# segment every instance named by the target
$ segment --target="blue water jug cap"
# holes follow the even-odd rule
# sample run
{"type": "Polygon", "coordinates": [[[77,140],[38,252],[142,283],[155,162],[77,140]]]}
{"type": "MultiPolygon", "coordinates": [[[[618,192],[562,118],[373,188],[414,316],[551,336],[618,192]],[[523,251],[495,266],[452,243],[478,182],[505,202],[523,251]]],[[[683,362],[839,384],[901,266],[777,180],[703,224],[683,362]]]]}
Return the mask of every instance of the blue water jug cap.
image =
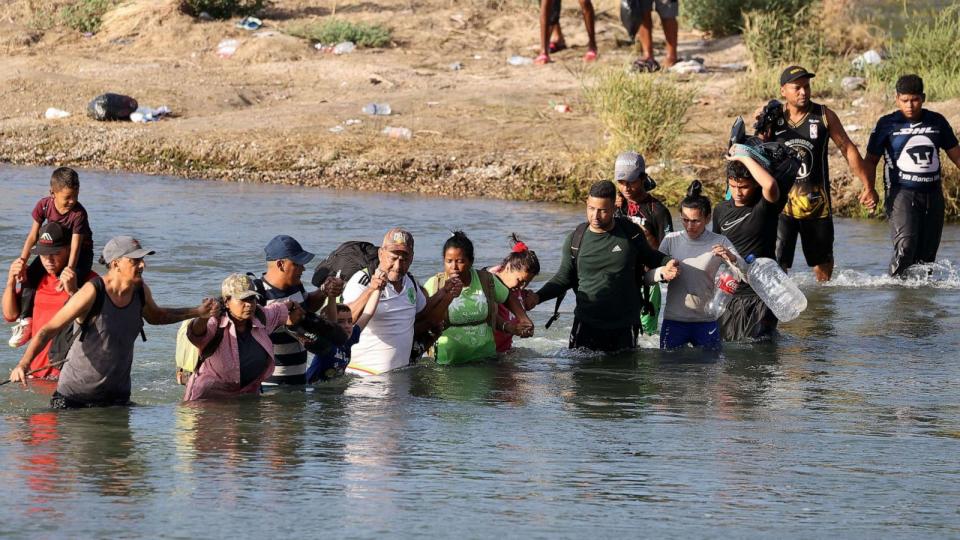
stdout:
{"type": "Polygon", "coordinates": [[[747,264],[752,264],[755,260],[756,258],[754,254],[750,254],[745,258],[745,262],[749,263],[747,264]]]}

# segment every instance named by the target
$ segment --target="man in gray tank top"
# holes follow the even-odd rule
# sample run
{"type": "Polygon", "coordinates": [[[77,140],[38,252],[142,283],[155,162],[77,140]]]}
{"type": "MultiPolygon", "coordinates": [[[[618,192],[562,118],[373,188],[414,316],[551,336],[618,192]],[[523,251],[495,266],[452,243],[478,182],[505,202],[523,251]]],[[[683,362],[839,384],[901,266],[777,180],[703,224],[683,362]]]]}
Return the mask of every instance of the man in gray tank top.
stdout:
{"type": "Polygon", "coordinates": [[[171,324],[194,317],[218,316],[219,306],[215,300],[207,298],[197,308],[165,308],[155,305],[150,290],[141,278],[145,267],[144,257],[155,253],[142,248],[137,240],[127,235],[111,239],[105,246],[100,261],[109,270],[104,277],[92,280],[83,286],[67,303],[32,339],[19,363],[10,374],[9,381],[26,383],[26,369],[36,352],[42,349],[50,339],[75,320],[74,338],[50,405],[56,408],[65,408],[129,404],[131,389],[131,370],[135,341],[141,333],[144,321],[154,325],[171,324]]]}

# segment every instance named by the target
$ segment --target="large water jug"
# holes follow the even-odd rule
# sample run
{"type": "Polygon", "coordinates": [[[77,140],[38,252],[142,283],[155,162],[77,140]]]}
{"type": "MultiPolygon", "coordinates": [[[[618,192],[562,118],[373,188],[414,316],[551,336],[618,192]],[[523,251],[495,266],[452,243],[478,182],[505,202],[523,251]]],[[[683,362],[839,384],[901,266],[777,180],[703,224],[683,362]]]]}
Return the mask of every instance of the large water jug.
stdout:
{"type": "Polygon", "coordinates": [[[774,260],[767,258],[756,258],[751,254],[746,260],[749,265],[747,279],[750,285],[756,293],[781,322],[785,322],[795,319],[807,306],[806,298],[796,285],[784,272],[774,260]]]}

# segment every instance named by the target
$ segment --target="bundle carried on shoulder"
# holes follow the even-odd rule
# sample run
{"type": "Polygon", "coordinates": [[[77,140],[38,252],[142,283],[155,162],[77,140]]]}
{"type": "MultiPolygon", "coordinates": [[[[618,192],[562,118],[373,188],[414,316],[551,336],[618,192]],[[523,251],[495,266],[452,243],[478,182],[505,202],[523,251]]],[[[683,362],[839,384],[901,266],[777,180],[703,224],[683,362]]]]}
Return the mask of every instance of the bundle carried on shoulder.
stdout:
{"type": "Polygon", "coordinates": [[[754,126],[754,136],[748,136],[743,118],[738,116],[731,129],[729,148],[736,144],[744,145],[753,159],[775,178],[781,189],[790,190],[801,166],[801,161],[796,151],[782,143],[772,140],[775,129],[785,126],[786,120],[783,114],[782,104],[776,100],[771,100],[763,109],[754,126]]]}

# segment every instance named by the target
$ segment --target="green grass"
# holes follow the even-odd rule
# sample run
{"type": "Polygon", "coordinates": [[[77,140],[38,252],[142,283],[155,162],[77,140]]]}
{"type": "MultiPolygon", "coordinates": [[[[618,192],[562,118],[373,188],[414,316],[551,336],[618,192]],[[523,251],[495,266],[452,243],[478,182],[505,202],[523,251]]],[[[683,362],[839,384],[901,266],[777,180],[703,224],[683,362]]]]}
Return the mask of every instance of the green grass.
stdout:
{"type": "Polygon", "coordinates": [[[743,95],[752,99],[769,99],[779,96],[779,74],[789,65],[798,64],[817,74],[813,82],[817,96],[840,96],[842,91],[840,84],[843,77],[853,72],[847,57],[831,49],[826,40],[823,23],[818,19],[819,3],[814,3],[792,13],[778,12],[754,11],[744,14],[744,24],[743,39],[753,61],[750,71],[741,78],[739,89],[743,95]]]}
{"type": "Polygon", "coordinates": [[[308,22],[291,24],[284,29],[285,33],[294,36],[325,44],[333,44],[346,41],[350,41],[361,47],[376,48],[389,46],[391,39],[391,32],[386,28],[379,25],[359,23],[355,23],[339,19],[328,19],[321,22],[308,22]]]}
{"type": "Polygon", "coordinates": [[[105,13],[117,4],[117,0],[79,0],[60,9],[58,13],[59,19],[62,24],[79,32],[98,32],[102,23],[102,18],[105,13]]]}
{"type": "Polygon", "coordinates": [[[696,95],[696,91],[678,82],[669,74],[652,75],[629,73],[621,67],[599,70],[587,76],[584,81],[584,94],[609,135],[608,145],[602,153],[604,158],[611,158],[623,151],[634,149],[644,155],[648,160],[658,158],[665,159],[674,154],[678,140],[684,129],[684,121],[696,95]]]}
{"type": "Polygon", "coordinates": [[[795,13],[800,9],[812,3],[812,0],[684,0],[681,4],[681,16],[686,24],[717,37],[738,33],[743,27],[744,23],[743,14],[752,11],[758,11],[788,14],[795,13]]]}
{"type": "Polygon", "coordinates": [[[890,46],[890,58],[876,69],[870,71],[869,75],[892,93],[897,77],[913,73],[923,77],[928,100],[944,100],[960,96],[960,53],[957,48],[960,41],[960,5],[954,5],[943,10],[933,17],[917,17],[907,26],[905,36],[890,46]]]}

